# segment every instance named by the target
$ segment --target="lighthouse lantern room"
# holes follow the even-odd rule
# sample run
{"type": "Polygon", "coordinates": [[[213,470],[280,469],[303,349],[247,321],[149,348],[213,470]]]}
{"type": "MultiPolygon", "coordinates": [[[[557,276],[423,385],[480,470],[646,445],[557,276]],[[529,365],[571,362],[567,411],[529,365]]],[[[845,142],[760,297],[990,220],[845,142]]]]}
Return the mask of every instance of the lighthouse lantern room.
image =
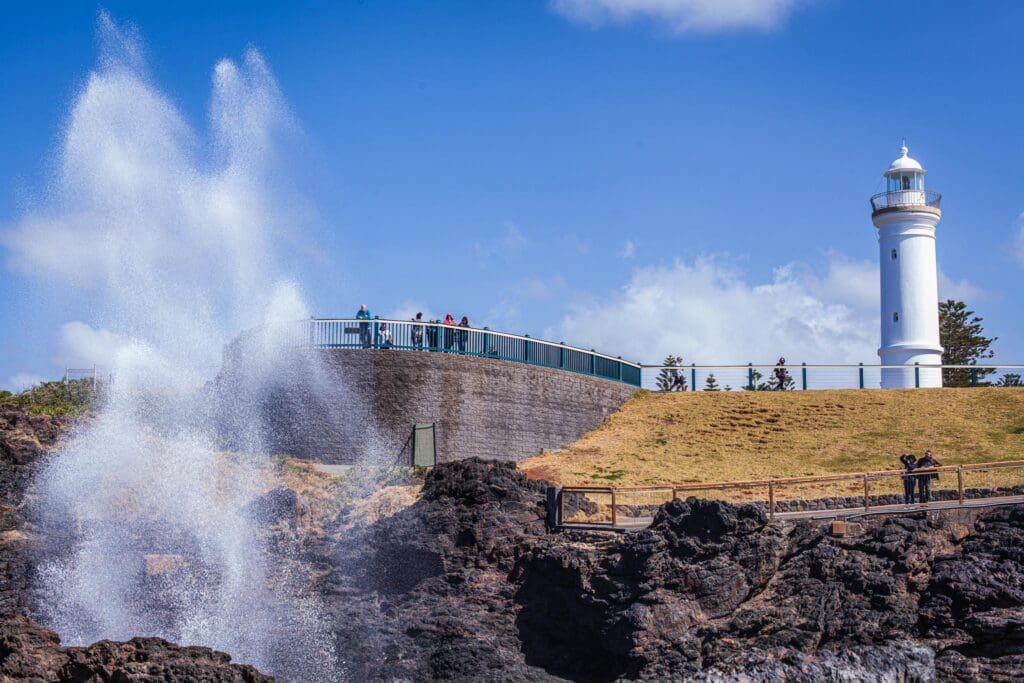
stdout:
{"type": "Polygon", "coordinates": [[[900,155],[885,173],[886,191],[872,197],[872,220],[878,231],[880,262],[881,311],[881,344],[878,352],[882,365],[881,382],[882,388],[939,387],[942,383],[940,366],[942,350],[939,340],[937,277],[935,229],[941,217],[941,194],[925,189],[923,166],[909,155],[905,142],[900,155]]]}

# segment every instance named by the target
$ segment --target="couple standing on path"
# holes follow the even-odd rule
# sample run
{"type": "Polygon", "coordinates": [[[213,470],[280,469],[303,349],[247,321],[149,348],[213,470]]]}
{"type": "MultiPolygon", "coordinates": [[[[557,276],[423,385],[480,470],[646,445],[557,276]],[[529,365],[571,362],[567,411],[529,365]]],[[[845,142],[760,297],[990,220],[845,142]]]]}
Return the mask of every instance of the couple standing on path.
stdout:
{"type": "Polygon", "coordinates": [[[907,506],[919,503],[925,504],[930,502],[932,481],[939,478],[938,473],[933,471],[914,474],[915,470],[940,467],[941,463],[934,458],[931,451],[927,450],[919,461],[911,454],[903,454],[899,459],[905,470],[903,477],[904,489],[904,501],[907,506]],[[917,498],[915,501],[915,487],[917,491],[917,498]]]}

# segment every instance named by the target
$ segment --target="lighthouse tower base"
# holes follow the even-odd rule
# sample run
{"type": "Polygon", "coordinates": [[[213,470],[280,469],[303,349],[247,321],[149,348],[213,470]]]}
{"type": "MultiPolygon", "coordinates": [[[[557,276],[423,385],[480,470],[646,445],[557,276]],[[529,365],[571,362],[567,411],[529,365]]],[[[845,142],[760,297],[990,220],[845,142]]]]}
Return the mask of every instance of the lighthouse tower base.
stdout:
{"type": "Polygon", "coordinates": [[[881,370],[881,388],[889,388],[942,387],[941,369],[937,367],[942,364],[941,349],[914,347],[892,347],[879,349],[878,353],[883,366],[881,370]],[[894,365],[912,367],[883,367],[894,365]]]}

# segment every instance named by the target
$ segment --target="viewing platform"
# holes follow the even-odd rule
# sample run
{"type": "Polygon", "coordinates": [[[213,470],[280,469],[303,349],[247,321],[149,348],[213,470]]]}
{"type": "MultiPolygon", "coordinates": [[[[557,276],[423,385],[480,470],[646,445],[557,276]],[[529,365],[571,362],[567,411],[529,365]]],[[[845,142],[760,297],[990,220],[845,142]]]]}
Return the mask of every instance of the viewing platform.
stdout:
{"type": "Polygon", "coordinates": [[[374,318],[370,320],[348,318],[314,319],[309,320],[308,340],[314,348],[333,349],[386,349],[454,354],[508,361],[559,369],[598,377],[623,383],[637,388],[641,386],[641,364],[589,350],[533,338],[528,335],[518,335],[477,328],[439,323],[374,318]]]}

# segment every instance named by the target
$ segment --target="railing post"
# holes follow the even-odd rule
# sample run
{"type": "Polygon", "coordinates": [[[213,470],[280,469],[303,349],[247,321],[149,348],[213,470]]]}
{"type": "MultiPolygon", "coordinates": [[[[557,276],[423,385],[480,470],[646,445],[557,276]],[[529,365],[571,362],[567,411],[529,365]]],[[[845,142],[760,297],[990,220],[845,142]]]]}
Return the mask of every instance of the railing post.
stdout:
{"type": "Polygon", "coordinates": [[[915,366],[914,370],[915,374],[915,388],[920,388],[920,370],[919,363],[915,361],[915,366]]]}
{"type": "Polygon", "coordinates": [[[374,321],[372,331],[371,348],[377,349],[377,344],[379,328],[379,324],[377,321],[380,316],[374,316],[374,321]]]}
{"type": "Polygon", "coordinates": [[[529,335],[523,335],[527,338],[524,343],[524,348],[525,356],[524,360],[529,364],[530,358],[530,344],[529,335]]]}
{"type": "Polygon", "coordinates": [[[692,391],[697,391],[696,382],[696,378],[695,363],[691,363],[691,383],[692,391]]]}
{"type": "Polygon", "coordinates": [[[863,390],[865,385],[864,382],[864,370],[863,363],[861,361],[859,369],[859,388],[863,390]]]}
{"type": "Polygon", "coordinates": [[[561,346],[559,350],[559,367],[564,369],[565,365],[565,353],[564,342],[561,342],[561,346]]]}
{"type": "Polygon", "coordinates": [[[972,367],[970,372],[971,380],[971,387],[977,387],[978,376],[977,373],[977,368],[972,367]]]}
{"type": "Polygon", "coordinates": [[[672,496],[671,500],[674,501],[677,499],[677,491],[676,487],[673,486],[671,489],[672,496]]]}
{"type": "Polygon", "coordinates": [[[963,471],[963,466],[958,466],[957,473],[958,487],[959,503],[962,505],[964,502],[965,496],[964,492],[963,471]]]}
{"type": "Polygon", "coordinates": [[[754,391],[754,376],[753,372],[752,363],[748,363],[748,390],[754,391]]]}
{"type": "Polygon", "coordinates": [[[802,378],[802,390],[807,390],[807,373],[806,362],[803,362],[801,370],[802,378]]]}
{"type": "Polygon", "coordinates": [[[613,486],[611,489],[611,526],[614,527],[617,525],[617,511],[616,494],[616,490],[613,486]]]}
{"type": "Polygon", "coordinates": [[[596,373],[596,359],[595,350],[591,348],[590,361],[590,374],[595,375],[596,373]]]}
{"type": "Polygon", "coordinates": [[[774,506],[775,502],[774,497],[774,485],[773,481],[769,480],[768,485],[768,513],[770,519],[774,518],[775,511],[774,510],[774,506]]]}
{"type": "Polygon", "coordinates": [[[621,382],[623,378],[623,364],[620,356],[618,359],[618,380],[621,382]]]}
{"type": "Polygon", "coordinates": [[[870,505],[869,484],[869,475],[865,473],[863,478],[864,480],[864,508],[865,510],[869,509],[870,505]]]}
{"type": "Polygon", "coordinates": [[[489,342],[489,334],[488,329],[490,329],[485,326],[483,334],[483,344],[482,355],[486,357],[490,355],[489,342]]]}

